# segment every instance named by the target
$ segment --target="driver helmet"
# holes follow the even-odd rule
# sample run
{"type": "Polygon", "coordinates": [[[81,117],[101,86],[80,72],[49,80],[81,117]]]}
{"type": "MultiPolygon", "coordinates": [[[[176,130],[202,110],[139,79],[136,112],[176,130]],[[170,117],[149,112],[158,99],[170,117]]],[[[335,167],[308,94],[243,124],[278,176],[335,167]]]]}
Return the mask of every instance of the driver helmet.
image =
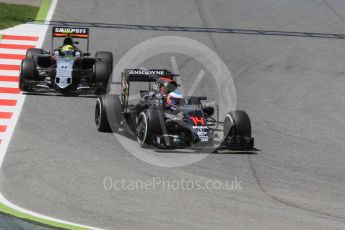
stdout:
{"type": "Polygon", "coordinates": [[[158,90],[159,90],[161,94],[166,95],[176,90],[178,86],[175,80],[174,80],[170,77],[161,77],[157,80],[158,90]]]}
{"type": "Polygon", "coordinates": [[[68,45],[73,45],[73,39],[70,37],[66,37],[63,42],[63,46],[68,45]]]}
{"type": "Polygon", "coordinates": [[[181,92],[175,91],[170,93],[169,93],[167,97],[167,104],[170,106],[175,106],[181,103],[181,102],[183,98],[183,96],[179,93],[181,92]]]}
{"type": "Polygon", "coordinates": [[[64,45],[61,49],[61,53],[65,55],[66,56],[73,56],[74,52],[74,47],[71,45],[64,45]]]}

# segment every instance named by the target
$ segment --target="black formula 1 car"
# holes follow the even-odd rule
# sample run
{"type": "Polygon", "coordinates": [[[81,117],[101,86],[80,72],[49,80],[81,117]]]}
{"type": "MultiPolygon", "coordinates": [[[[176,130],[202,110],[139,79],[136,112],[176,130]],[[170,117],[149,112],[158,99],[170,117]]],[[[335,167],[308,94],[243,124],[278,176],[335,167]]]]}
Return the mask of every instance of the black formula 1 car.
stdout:
{"type": "Polygon", "coordinates": [[[192,96],[185,97],[173,108],[165,106],[165,100],[155,86],[151,87],[151,83],[157,81],[161,76],[174,78],[178,75],[172,74],[169,70],[154,69],[150,70],[134,69],[127,69],[122,73],[121,88],[121,95],[104,94],[99,96],[96,103],[95,114],[95,122],[98,130],[102,132],[107,132],[111,131],[116,132],[121,128],[132,131],[141,146],[148,145],[152,145],[159,148],[172,148],[201,147],[212,147],[216,149],[243,150],[252,150],[254,147],[254,139],[251,135],[251,122],[246,112],[239,110],[228,112],[223,121],[219,121],[219,107],[216,105],[208,105],[203,102],[208,98],[192,96]],[[141,90],[139,102],[135,104],[129,104],[129,97],[130,83],[134,81],[139,82],[151,82],[148,90],[141,90]],[[217,132],[223,133],[223,137],[217,147],[214,141],[217,132]]]}
{"type": "Polygon", "coordinates": [[[46,51],[42,49],[34,48],[28,49],[26,53],[26,57],[21,63],[19,88],[23,91],[30,92],[42,92],[75,93],[89,93],[93,90],[96,94],[105,93],[108,81],[111,74],[113,63],[113,55],[111,52],[101,51],[96,53],[95,57],[91,57],[89,51],[89,28],[53,27],[52,36],[52,47],[51,51],[46,51]],[[63,46],[53,49],[54,43],[54,38],[64,38],[63,45],[69,45],[75,49],[69,56],[61,51],[63,46]],[[87,52],[85,53],[73,45],[80,43],[77,41],[73,42],[72,38],[82,39],[86,39],[87,43],[87,52]]]}

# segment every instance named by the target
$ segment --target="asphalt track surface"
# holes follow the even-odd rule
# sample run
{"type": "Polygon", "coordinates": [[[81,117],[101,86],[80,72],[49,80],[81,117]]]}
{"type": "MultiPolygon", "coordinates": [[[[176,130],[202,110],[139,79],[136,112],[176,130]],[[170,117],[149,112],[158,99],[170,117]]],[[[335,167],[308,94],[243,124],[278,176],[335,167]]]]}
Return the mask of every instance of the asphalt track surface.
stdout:
{"type": "MultiPolygon", "coordinates": [[[[344,139],[345,122],[343,118],[345,111],[344,80],[345,47],[343,39],[330,39],[208,33],[106,29],[93,28],[91,40],[91,51],[112,50],[117,60],[135,45],[149,38],[162,35],[175,35],[188,37],[206,44],[220,56],[231,71],[237,90],[237,106],[249,113],[253,122],[253,135],[256,139],[256,147],[261,150],[256,154],[213,154],[201,161],[184,167],[168,168],[153,166],[139,160],[124,150],[112,134],[97,133],[94,123],[95,98],[82,98],[39,96],[28,96],[8,150],[2,170],[1,189],[9,200],[25,208],[50,216],[92,226],[110,229],[322,229],[345,229],[345,172],[344,139]],[[106,191],[103,186],[104,177],[150,180],[154,177],[163,177],[170,180],[191,179],[231,180],[235,177],[242,181],[242,191],[195,190],[191,191],[106,191]]],[[[275,0],[236,0],[192,1],[188,0],[112,1],[59,0],[53,19],[58,20],[172,26],[185,26],[294,31],[324,33],[345,33],[345,7],[341,0],[295,0],[291,1],[275,0]]],[[[183,59],[179,64],[180,70],[197,75],[193,70],[191,62],[183,59]]],[[[200,86],[200,90],[213,88],[207,84],[200,86]]],[[[46,38],[45,47],[50,47],[50,38],[46,38]]]]}

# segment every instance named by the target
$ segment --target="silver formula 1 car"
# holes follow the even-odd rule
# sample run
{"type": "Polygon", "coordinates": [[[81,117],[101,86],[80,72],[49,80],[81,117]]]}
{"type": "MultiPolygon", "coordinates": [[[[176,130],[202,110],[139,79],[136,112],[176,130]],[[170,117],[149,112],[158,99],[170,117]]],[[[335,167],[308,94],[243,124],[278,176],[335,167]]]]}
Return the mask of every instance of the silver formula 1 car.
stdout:
{"type": "Polygon", "coordinates": [[[52,36],[52,47],[51,51],[46,51],[42,49],[33,48],[27,50],[26,57],[21,63],[19,88],[23,91],[28,92],[58,92],[63,94],[72,92],[77,94],[95,92],[96,94],[105,93],[108,81],[112,72],[113,60],[113,56],[111,52],[104,51],[96,52],[95,56],[91,57],[89,50],[89,28],[83,28],[53,27],[52,36]],[[84,53],[74,45],[80,43],[77,41],[73,41],[72,38],[82,39],[86,39],[87,43],[87,52],[84,53]],[[63,46],[53,49],[54,43],[54,38],[64,38],[63,46]]]}

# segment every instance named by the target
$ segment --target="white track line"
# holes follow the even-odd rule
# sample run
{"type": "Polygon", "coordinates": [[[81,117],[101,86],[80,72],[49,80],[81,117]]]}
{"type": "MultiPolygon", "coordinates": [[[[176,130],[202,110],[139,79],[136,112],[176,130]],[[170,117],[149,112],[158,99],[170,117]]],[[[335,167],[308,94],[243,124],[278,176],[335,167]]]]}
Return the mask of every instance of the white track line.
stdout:
{"type": "Polygon", "coordinates": [[[10,82],[0,81],[0,87],[5,87],[14,88],[18,88],[18,82],[10,82]]]}
{"type": "Polygon", "coordinates": [[[15,70],[0,70],[0,75],[3,76],[19,76],[19,71],[15,70]]]}
{"type": "Polygon", "coordinates": [[[15,112],[16,108],[15,107],[17,106],[0,106],[0,112],[15,112]]]}
{"type": "MultiPolygon", "coordinates": [[[[21,98],[21,94],[16,94],[4,93],[0,93],[0,99],[4,99],[17,100],[20,96],[21,98]]],[[[0,152],[1,155],[1,150],[0,152]]],[[[0,148],[1,149],[1,146],[0,148]]]]}
{"type": "MultiPolygon", "coordinates": [[[[12,98],[17,100],[17,104],[13,112],[12,118],[8,123],[7,131],[4,133],[6,134],[2,140],[2,142],[0,146],[0,166],[2,166],[3,159],[5,158],[6,152],[10,139],[10,138],[12,135],[16,124],[19,117],[24,100],[25,97],[21,97],[20,95],[16,94],[14,94],[12,98]],[[16,99],[15,97],[16,95],[16,99]]],[[[4,203],[3,200],[0,199],[0,203],[4,203]]],[[[0,98],[3,99],[2,95],[0,95],[0,98]]]]}
{"type": "MultiPolygon", "coordinates": [[[[6,126],[10,125],[10,123],[11,119],[0,119],[0,125],[6,125],[6,126]]],[[[6,133],[6,132],[0,132],[1,133],[7,134],[6,133]]]]}
{"type": "Polygon", "coordinates": [[[21,61],[22,60],[14,59],[0,59],[0,64],[16,65],[20,65],[21,61]]]}
{"type": "MultiPolygon", "coordinates": [[[[0,138],[2,141],[5,137],[6,139],[6,132],[0,132],[0,138]]],[[[1,192],[0,194],[1,196],[1,192]]]]}

